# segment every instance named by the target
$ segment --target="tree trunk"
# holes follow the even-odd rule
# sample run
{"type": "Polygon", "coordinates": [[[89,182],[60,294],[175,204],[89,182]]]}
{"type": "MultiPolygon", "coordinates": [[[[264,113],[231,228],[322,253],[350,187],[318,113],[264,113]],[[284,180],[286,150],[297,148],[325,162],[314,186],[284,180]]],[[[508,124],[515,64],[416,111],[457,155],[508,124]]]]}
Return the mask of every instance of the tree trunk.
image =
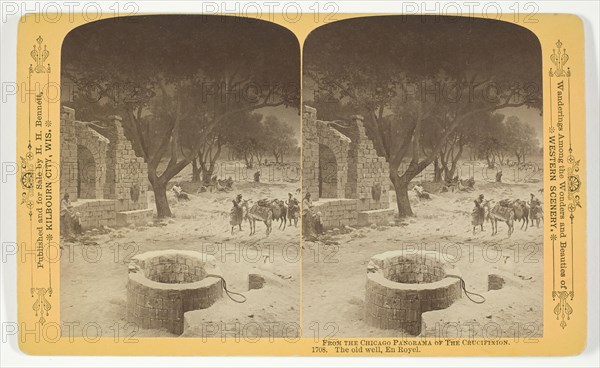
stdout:
{"type": "Polygon", "coordinates": [[[489,153],[490,152],[486,153],[486,159],[489,170],[490,169],[494,168],[494,163],[490,160],[490,156],[489,153]]]}
{"type": "Polygon", "coordinates": [[[202,171],[202,177],[203,183],[208,184],[210,183],[213,175],[214,169],[215,168],[209,167],[202,171]]]}
{"type": "Polygon", "coordinates": [[[152,185],[154,193],[155,201],[157,212],[157,218],[171,217],[172,215],[169,205],[167,197],[166,188],[166,183],[162,183],[161,181],[155,181],[152,185]]]}
{"type": "Polygon", "coordinates": [[[200,182],[200,175],[201,171],[198,165],[197,160],[198,159],[193,159],[192,162],[192,182],[200,182]]]}
{"type": "Polygon", "coordinates": [[[445,167],[445,172],[444,177],[447,182],[451,182],[454,178],[454,177],[456,170],[456,166],[453,165],[450,169],[446,168],[445,167]]]}
{"type": "Polygon", "coordinates": [[[414,215],[411,208],[410,201],[408,195],[408,183],[396,174],[396,178],[391,177],[393,183],[396,196],[396,200],[398,209],[399,217],[405,217],[414,215]]]}
{"type": "Polygon", "coordinates": [[[394,187],[399,217],[413,216],[413,214],[410,203],[408,195],[408,184],[410,180],[406,174],[406,173],[402,176],[398,176],[398,169],[399,163],[393,164],[395,163],[388,163],[389,169],[389,176],[392,183],[394,187]]]}
{"type": "Polygon", "coordinates": [[[437,157],[434,161],[434,182],[438,183],[442,181],[442,171],[440,167],[439,160],[437,157]]]}

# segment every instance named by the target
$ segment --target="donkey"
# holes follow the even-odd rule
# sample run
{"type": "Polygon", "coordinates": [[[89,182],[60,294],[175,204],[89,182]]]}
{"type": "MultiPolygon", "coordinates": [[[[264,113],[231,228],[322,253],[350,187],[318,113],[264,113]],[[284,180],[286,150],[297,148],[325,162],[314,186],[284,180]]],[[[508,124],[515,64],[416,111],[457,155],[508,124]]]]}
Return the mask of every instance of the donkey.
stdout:
{"type": "Polygon", "coordinates": [[[492,225],[492,235],[496,235],[498,230],[497,222],[501,221],[506,223],[508,227],[508,237],[510,237],[514,230],[514,225],[515,211],[512,206],[503,206],[500,202],[491,209],[489,216],[490,221],[492,225]]]}
{"type": "Polygon", "coordinates": [[[250,229],[250,235],[255,235],[255,229],[256,220],[261,221],[265,224],[266,228],[266,234],[268,237],[272,230],[273,211],[270,207],[262,206],[257,203],[253,204],[250,208],[248,203],[242,204],[246,207],[245,216],[249,223],[250,229]]]}

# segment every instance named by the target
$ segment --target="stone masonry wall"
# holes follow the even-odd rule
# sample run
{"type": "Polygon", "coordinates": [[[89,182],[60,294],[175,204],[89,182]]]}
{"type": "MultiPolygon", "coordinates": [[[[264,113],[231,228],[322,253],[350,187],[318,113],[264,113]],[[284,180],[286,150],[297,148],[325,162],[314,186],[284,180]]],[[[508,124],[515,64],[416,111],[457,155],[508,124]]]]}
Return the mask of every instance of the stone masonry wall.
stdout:
{"type": "Polygon", "coordinates": [[[325,160],[319,160],[319,166],[317,170],[321,170],[323,176],[320,184],[322,188],[320,197],[333,198],[344,198],[345,194],[345,189],[348,178],[348,154],[350,143],[350,139],[338,131],[331,127],[325,122],[317,120],[315,123],[317,127],[317,132],[319,139],[319,155],[321,156],[324,150],[323,146],[332,152],[334,157],[329,157],[325,160]],[[325,177],[323,173],[331,174],[332,167],[336,169],[335,177],[325,177]],[[323,189],[333,184],[334,188],[329,191],[324,191],[323,189]]]}
{"type": "Polygon", "coordinates": [[[110,142],[108,148],[106,161],[109,168],[107,175],[107,181],[104,191],[104,198],[116,199],[116,212],[144,209],[147,208],[146,195],[147,187],[146,183],[147,179],[147,166],[142,158],[136,156],[130,141],[125,138],[121,118],[113,115],[110,119],[110,124],[105,133],[110,142]]]}
{"type": "MultiPolygon", "coordinates": [[[[441,260],[442,255],[431,252],[424,254],[406,253],[402,251],[392,251],[372,256],[367,271],[367,276],[365,300],[365,322],[372,326],[383,329],[401,329],[412,335],[420,335],[422,326],[422,313],[447,308],[462,295],[461,280],[453,277],[446,277],[446,266],[441,260]]],[[[454,268],[451,273],[457,275],[461,274],[454,268]]]]}
{"type": "Polygon", "coordinates": [[[316,212],[317,211],[321,212],[321,220],[324,228],[328,229],[333,228],[338,228],[343,225],[354,226],[357,224],[358,215],[357,206],[357,201],[350,199],[335,199],[333,200],[329,199],[315,203],[316,212]]]}
{"type": "Polygon", "coordinates": [[[78,170],[77,153],[77,143],[74,124],[75,116],[75,112],[73,109],[63,106],[61,111],[60,130],[60,191],[61,199],[67,192],[72,200],[77,199],[77,174],[78,170]]]}
{"type": "Polygon", "coordinates": [[[372,141],[367,137],[363,122],[362,116],[354,116],[349,134],[352,143],[350,146],[348,164],[352,169],[349,173],[348,185],[346,191],[346,197],[359,199],[358,210],[363,211],[381,209],[389,208],[388,194],[389,186],[389,170],[385,158],[378,156],[372,141]]]}
{"type": "Polygon", "coordinates": [[[325,228],[336,227],[341,225],[362,226],[372,223],[387,223],[394,210],[388,209],[389,171],[385,158],[378,155],[372,142],[366,134],[362,116],[353,116],[352,121],[346,124],[342,122],[329,122],[317,120],[317,110],[304,105],[302,130],[303,136],[303,146],[302,187],[304,194],[310,192],[315,205],[321,213],[321,218],[325,228]],[[320,198],[335,198],[343,200],[338,202],[333,201],[319,202],[320,198]],[[347,211],[356,211],[352,215],[347,211]],[[354,200],[352,206],[349,200],[354,200]]]}
{"type": "Polygon", "coordinates": [[[221,279],[217,277],[207,277],[207,274],[222,276],[213,256],[191,251],[185,251],[166,250],[145,253],[135,256],[131,261],[136,265],[135,269],[130,268],[129,278],[127,286],[127,319],[139,327],[147,329],[158,329],[165,328],[170,332],[178,335],[183,332],[184,322],[184,314],[189,311],[208,308],[220,298],[223,292],[221,279]]]}
{"type": "Polygon", "coordinates": [[[73,124],[75,128],[77,147],[78,170],[77,173],[80,188],[78,198],[83,198],[85,199],[94,198],[98,199],[103,198],[103,188],[105,184],[105,178],[107,170],[106,159],[106,153],[109,140],[94,130],[89,128],[85,123],[75,121],[73,124]],[[91,157],[87,156],[91,154],[91,157]]]}
{"type": "Polygon", "coordinates": [[[87,200],[83,201],[81,200],[73,203],[73,209],[80,214],[80,221],[83,229],[98,228],[101,226],[113,227],[116,225],[115,206],[115,202],[112,200],[101,200],[87,200]]]}
{"type": "Polygon", "coordinates": [[[307,193],[311,193],[313,202],[319,199],[318,192],[318,178],[319,146],[316,122],[316,109],[304,105],[302,114],[303,118],[302,125],[302,186],[303,196],[307,193]]]}
{"type": "Polygon", "coordinates": [[[63,106],[61,112],[61,135],[60,139],[61,171],[61,198],[65,193],[69,193],[71,201],[79,214],[84,229],[93,227],[138,224],[147,222],[153,211],[147,208],[147,166],[144,159],[136,156],[130,141],[125,137],[120,117],[110,117],[108,127],[98,123],[80,122],[75,120],[75,110],[63,106]]]}

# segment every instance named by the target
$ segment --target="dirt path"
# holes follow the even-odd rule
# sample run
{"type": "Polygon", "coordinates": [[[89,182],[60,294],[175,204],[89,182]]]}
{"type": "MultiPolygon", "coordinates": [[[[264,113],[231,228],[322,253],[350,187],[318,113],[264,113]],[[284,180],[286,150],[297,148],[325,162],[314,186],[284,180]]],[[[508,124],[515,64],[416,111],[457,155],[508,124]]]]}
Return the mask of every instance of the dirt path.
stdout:
{"type": "Polygon", "coordinates": [[[521,223],[515,221],[515,230],[511,238],[507,238],[507,225],[499,222],[499,234],[492,237],[490,223],[485,224],[485,231],[473,235],[470,216],[475,197],[480,193],[486,193],[486,198],[496,199],[511,198],[527,199],[530,193],[537,193],[540,184],[515,184],[483,183],[473,192],[447,193],[433,194],[430,201],[420,201],[411,194],[411,202],[416,216],[394,226],[384,226],[358,229],[346,234],[332,235],[328,244],[304,242],[303,263],[303,328],[312,331],[318,327],[322,337],[335,332],[335,336],[358,337],[399,336],[400,331],[376,329],[363,322],[366,266],[372,256],[389,250],[432,251],[441,252],[445,260],[460,269],[468,290],[484,295],[487,300],[484,304],[475,304],[464,297],[445,310],[423,313],[424,326],[422,336],[456,336],[462,328],[462,336],[493,336],[497,335],[514,336],[517,328],[521,337],[542,335],[543,311],[543,228],[530,228],[526,231],[520,229],[521,223]],[[487,292],[487,274],[500,274],[506,281],[504,289],[487,292]]]}
{"type": "MultiPolygon", "coordinates": [[[[287,192],[294,192],[300,184],[283,182],[265,183],[242,182],[234,184],[234,191],[227,193],[191,193],[191,201],[179,202],[169,194],[174,217],[160,222],[152,222],[146,226],[90,231],[74,243],[65,243],[61,260],[61,318],[63,322],[79,323],[73,334],[96,334],[95,330],[100,329],[103,336],[113,336],[115,329],[119,328],[121,336],[132,334],[136,336],[173,336],[166,331],[152,330],[136,330],[126,322],[126,290],[129,261],[133,255],[149,251],[171,249],[199,251],[214,255],[219,263],[230,290],[249,294],[249,303],[238,304],[225,297],[206,311],[207,318],[212,321],[234,322],[236,317],[243,316],[250,321],[286,323],[294,323],[299,326],[299,293],[300,287],[299,228],[292,226],[283,231],[274,222],[271,236],[265,237],[265,224],[257,223],[255,235],[249,236],[248,222],[243,223],[243,231],[230,234],[229,215],[232,200],[238,192],[251,199],[272,198],[287,199],[287,192]],[[263,290],[248,292],[248,274],[255,268],[271,273],[281,281],[270,283],[263,290]],[[260,306],[251,300],[260,295],[260,306]]],[[[149,202],[153,207],[153,200],[149,197],[149,202]]]]}

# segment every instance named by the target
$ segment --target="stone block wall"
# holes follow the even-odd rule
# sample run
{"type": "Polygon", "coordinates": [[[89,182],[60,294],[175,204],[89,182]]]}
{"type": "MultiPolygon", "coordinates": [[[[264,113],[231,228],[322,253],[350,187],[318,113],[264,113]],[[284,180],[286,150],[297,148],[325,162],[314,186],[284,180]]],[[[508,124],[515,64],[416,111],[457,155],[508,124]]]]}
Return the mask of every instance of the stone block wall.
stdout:
{"type": "Polygon", "coordinates": [[[343,225],[354,226],[357,224],[358,214],[356,200],[348,199],[336,199],[323,200],[315,203],[315,210],[321,213],[321,219],[324,229],[337,228],[343,225]]]}
{"type": "Polygon", "coordinates": [[[382,225],[388,225],[393,217],[394,213],[394,208],[385,208],[385,209],[362,211],[358,212],[358,226],[367,226],[371,224],[382,225]]]}
{"type": "Polygon", "coordinates": [[[350,168],[348,183],[346,190],[346,198],[355,198],[359,200],[358,207],[359,211],[382,209],[389,207],[388,195],[389,185],[389,169],[385,158],[378,155],[372,141],[367,137],[362,116],[354,116],[348,134],[352,142],[350,146],[348,164],[350,168]]]}
{"type": "Polygon", "coordinates": [[[75,110],[67,107],[63,106],[61,111],[60,130],[60,191],[61,199],[67,192],[72,200],[77,199],[77,177],[78,171],[77,148],[77,142],[74,123],[75,119],[75,110]]]}
{"type": "Polygon", "coordinates": [[[90,199],[95,199],[103,198],[103,189],[105,184],[107,168],[106,159],[106,153],[109,140],[94,130],[89,128],[85,123],[75,121],[73,124],[75,128],[77,147],[79,194],[77,198],[90,199]]]}
{"type": "Polygon", "coordinates": [[[116,208],[117,212],[143,209],[147,208],[146,196],[147,186],[147,166],[143,158],[137,157],[129,140],[125,137],[122,125],[122,119],[117,116],[110,116],[109,126],[105,133],[110,142],[107,152],[107,165],[109,169],[107,173],[107,180],[104,189],[104,198],[116,199],[116,208]]]}
{"type": "Polygon", "coordinates": [[[344,198],[348,177],[348,153],[351,142],[350,139],[337,130],[330,126],[325,122],[317,120],[318,121],[308,123],[316,124],[319,141],[319,158],[317,172],[321,172],[320,176],[317,176],[317,185],[321,192],[318,197],[327,198],[344,198]]]}
{"type": "Polygon", "coordinates": [[[355,115],[349,123],[317,120],[317,110],[311,107],[303,106],[302,189],[304,194],[310,191],[314,204],[322,214],[321,218],[325,228],[347,225],[368,225],[374,221],[387,223],[393,214],[393,210],[387,210],[389,206],[389,170],[385,158],[378,155],[372,141],[367,136],[362,117],[355,115]],[[341,203],[328,201],[320,204],[320,198],[330,198],[345,199],[341,203]],[[347,213],[349,208],[356,212],[351,215],[347,213]],[[355,203],[349,205],[351,199],[355,203]]]}
{"type": "Polygon", "coordinates": [[[115,203],[113,200],[89,200],[73,202],[73,210],[79,213],[81,225],[83,229],[99,228],[101,226],[113,227],[116,226],[115,203]]]}
{"type": "Polygon", "coordinates": [[[316,109],[304,105],[302,113],[302,179],[302,189],[303,195],[310,192],[313,202],[319,199],[318,181],[319,143],[316,122],[316,109]]]}
{"type": "MultiPolygon", "coordinates": [[[[367,270],[365,306],[365,320],[368,325],[383,329],[401,329],[412,335],[417,335],[421,333],[422,323],[421,313],[434,310],[445,309],[462,296],[461,280],[453,277],[447,277],[446,265],[441,261],[441,255],[430,251],[426,254],[408,254],[402,251],[392,251],[373,256],[367,270]]],[[[452,270],[452,274],[459,275],[458,270],[452,270]]]]}
{"type": "Polygon", "coordinates": [[[75,121],[75,110],[62,106],[61,115],[60,158],[61,180],[60,184],[61,198],[65,193],[69,193],[71,201],[80,214],[83,229],[101,226],[115,226],[119,224],[146,223],[152,215],[152,210],[147,209],[147,166],[143,158],[137,157],[129,140],[125,137],[120,116],[111,116],[107,124],[75,121]]]}
{"type": "Polygon", "coordinates": [[[153,211],[152,209],[139,209],[141,210],[122,211],[116,213],[116,226],[121,227],[131,225],[145,225],[152,219],[153,211]]]}
{"type": "Polygon", "coordinates": [[[166,250],[145,253],[135,256],[132,261],[135,267],[130,267],[129,280],[127,286],[127,310],[128,320],[145,329],[157,329],[164,328],[174,334],[183,334],[184,322],[184,314],[189,311],[207,308],[216,302],[222,295],[222,280],[217,277],[207,277],[208,274],[221,275],[213,256],[191,251],[166,250]]]}

